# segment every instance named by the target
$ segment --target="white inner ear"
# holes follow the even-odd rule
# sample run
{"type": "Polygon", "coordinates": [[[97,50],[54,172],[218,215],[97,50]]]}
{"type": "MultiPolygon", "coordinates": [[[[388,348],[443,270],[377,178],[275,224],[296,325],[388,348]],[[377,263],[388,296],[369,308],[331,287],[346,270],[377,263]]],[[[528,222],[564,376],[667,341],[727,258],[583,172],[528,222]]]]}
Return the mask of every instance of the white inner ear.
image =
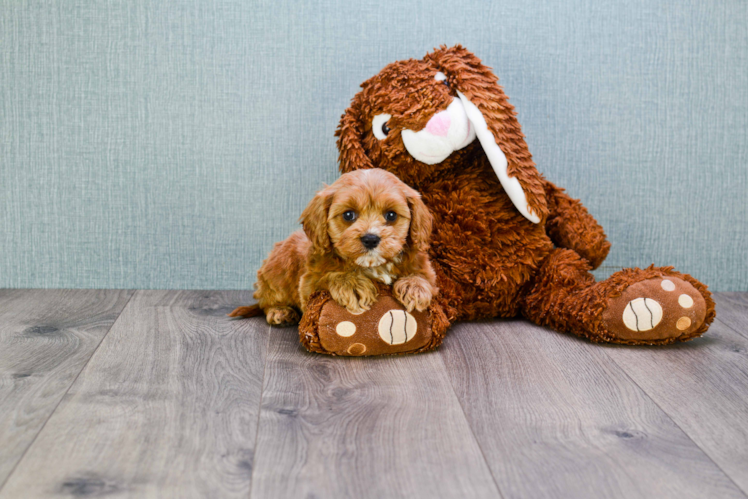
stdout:
{"type": "Polygon", "coordinates": [[[508,176],[507,170],[508,164],[506,157],[494,138],[493,133],[489,130],[484,117],[477,107],[459,91],[456,91],[464,107],[468,119],[472,125],[484,151],[488,158],[490,163],[505,191],[515,206],[522,215],[533,223],[540,223],[540,218],[528,206],[525,194],[518,179],[508,176]]]}

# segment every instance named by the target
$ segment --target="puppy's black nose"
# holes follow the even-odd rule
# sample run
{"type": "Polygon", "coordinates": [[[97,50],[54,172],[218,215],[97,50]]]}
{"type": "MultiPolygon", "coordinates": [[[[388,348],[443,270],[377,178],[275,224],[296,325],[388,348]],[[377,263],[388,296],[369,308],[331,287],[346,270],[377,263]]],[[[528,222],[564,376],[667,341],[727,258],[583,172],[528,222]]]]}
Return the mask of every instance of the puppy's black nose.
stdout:
{"type": "Polygon", "coordinates": [[[377,247],[381,239],[379,236],[372,234],[368,233],[364,235],[360,238],[363,245],[368,249],[373,249],[377,247]]]}

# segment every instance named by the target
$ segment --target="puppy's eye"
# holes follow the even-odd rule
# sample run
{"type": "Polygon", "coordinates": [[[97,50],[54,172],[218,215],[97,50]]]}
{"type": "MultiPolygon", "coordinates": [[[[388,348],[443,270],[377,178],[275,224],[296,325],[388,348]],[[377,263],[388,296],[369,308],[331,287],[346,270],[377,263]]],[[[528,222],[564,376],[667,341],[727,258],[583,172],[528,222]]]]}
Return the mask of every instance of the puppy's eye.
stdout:
{"type": "Polygon", "coordinates": [[[388,135],[391,129],[389,128],[387,123],[391,116],[392,115],[386,113],[375,116],[372,121],[372,131],[374,135],[377,139],[382,140],[388,135]]]}
{"type": "Polygon", "coordinates": [[[352,222],[356,220],[357,216],[356,212],[351,210],[350,210],[343,213],[343,219],[348,222],[352,222]]]}
{"type": "Polygon", "coordinates": [[[397,218],[397,213],[393,211],[390,211],[386,212],[384,217],[387,222],[394,222],[397,218]]]}

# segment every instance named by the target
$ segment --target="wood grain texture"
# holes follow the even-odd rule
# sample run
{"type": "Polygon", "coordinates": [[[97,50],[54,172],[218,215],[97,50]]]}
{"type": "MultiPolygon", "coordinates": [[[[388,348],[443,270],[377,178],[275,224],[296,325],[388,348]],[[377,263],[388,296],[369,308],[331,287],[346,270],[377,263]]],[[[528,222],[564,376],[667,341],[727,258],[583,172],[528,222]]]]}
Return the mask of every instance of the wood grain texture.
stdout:
{"type": "Polygon", "coordinates": [[[235,305],[249,302],[249,292],[194,292],[138,291],[87,366],[0,492],[5,497],[244,497],[249,491],[268,328],[262,320],[232,321],[225,316],[235,305]]]}
{"type": "Polygon", "coordinates": [[[133,292],[112,290],[0,290],[0,485],[2,485],[81,371],[126,304],[133,292]]]}
{"type": "MultiPolygon", "coordinates": [[[[704,337],[688,342],[658,349],[605,347],[605,351],[672,419],[743,491],[743,495],[748,494],[748,339],[727,326],[723,321],[737,324],[739,316],[723,314],[729,309],[723,296],[717,303],[718,317],[704,337]]],[[[748,324],[746,317],[741,324],[748,324]]]]}
{"type": "Polygon", "coordinates": [[[299,344],[296,329],[270,329],[261,318],[235,321],[224,318],[234,306],[250,302],[250,292],[205,292],[65,290],[0,290],[0,478],[8,478],[0,497],[281,497],[458,497],[525,496],[736,497],[748,493],[748,294],[716,293],[718,319],[703,339],[659,348],[595,345],[518,320],[457,324],[438,353],[386,358],[335,358],[307,353],[299,344]]]}
{"type": "Polygon", "coordinates": [[[376,358],[343,358],[309,354],[299,344],[296,328],[288,329],[273,329],[269,349],[252,492],[253,497],[497,497],[499,493],[447,379],[442,361],[437,353],[376,358]]]}
{"type": "Polygon", "coordinates": [[[737,333],[748,339],[748,293],[744,292],[722,292],[713,294],[716,304],[717,315],[716,320],[730,327],[737,333]]]}
{"type": "MultiPolygon", "coordinates": [[[[502,493],[508,497],[740,497],[742,493],[694,442],[617,366],[608,357],[603,347],[533,325],[523,320],[461,324],[456,326],[440,351],[457,394],[502,493]]],[[[664,351],[649,347],[647,351],[654,360],[664,351]]]]}

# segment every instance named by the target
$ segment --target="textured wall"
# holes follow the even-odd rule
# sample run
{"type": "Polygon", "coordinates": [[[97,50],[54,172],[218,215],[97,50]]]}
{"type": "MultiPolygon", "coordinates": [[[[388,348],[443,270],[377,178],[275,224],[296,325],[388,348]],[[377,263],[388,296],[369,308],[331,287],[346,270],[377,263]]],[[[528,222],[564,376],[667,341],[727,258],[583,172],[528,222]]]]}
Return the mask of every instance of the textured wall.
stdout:
{"type": "Polygon", "coordinates": [[[259,264],[274,243],[295,229],[297,217],[316,189],[337,177],[333,129],[359,84],[392,60],[422,56],[435,45],[463,43],[494,68],[517,110],[539,169],[584,202],[607,230],[614,247],[599,276],[627,265],[671,264],[702,279],[716,290],[748,290],[748,2],[677,1],[447,2],[319,2],[190,0],[180,2],[129,0],[120,2],[0,0],[0,287],[250,288],[259,264]]]}

